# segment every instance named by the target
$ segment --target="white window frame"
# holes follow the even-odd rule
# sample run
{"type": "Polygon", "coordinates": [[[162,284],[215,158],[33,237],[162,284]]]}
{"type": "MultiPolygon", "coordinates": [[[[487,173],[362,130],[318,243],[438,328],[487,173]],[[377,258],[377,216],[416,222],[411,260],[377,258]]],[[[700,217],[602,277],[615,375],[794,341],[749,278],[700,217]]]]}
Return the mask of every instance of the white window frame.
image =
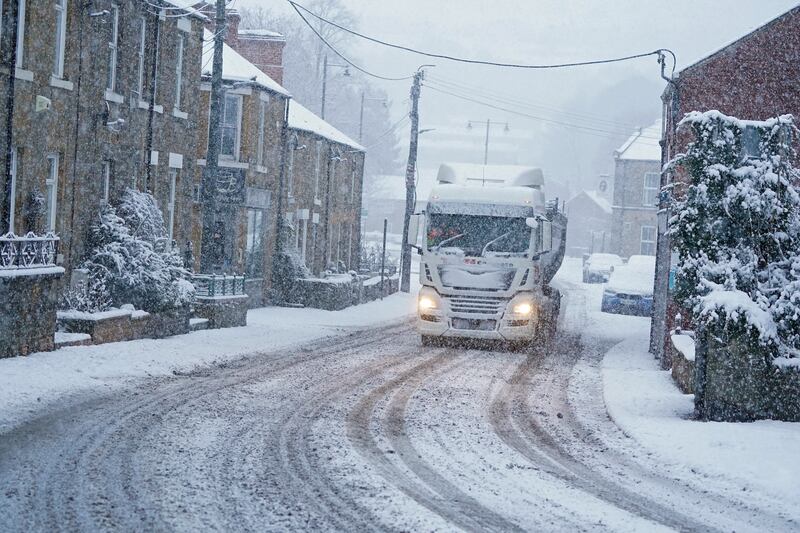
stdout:
{"type": "Polygon", "coordinates": [[[338,226],[338,231],[336,247],[336,259],[337,269],[339,263],[341,260],[341,250],[342,228],[342,222],[338,226]]]}
{"type": "Polygon", "coordinates": [[[656,172],[645,172],[643,182],[643,188],[642,205],[651,207],[658,205],[658,193],[660,186],[660,173],[656,172]],[[648,186],[648,177],[654,177],[655,181],[655,186],[648,186]],[[652,195],[652,202],[650,202],[650,195],[652,195]]]}
{"type": "Polygon", "coordinates": [[[167,207],[168,215],[168,237],[171,245],[174,235],[174,229],[176,205],[176,198],[178,177],[179,169],[171,168],[169,170],[169,194],[167,207]]]}
{"type": "Polygon", "coordinates": [[[315,201],[319,200],[319,191],[320,179],[321,167],[322,145],[322,141],[317,139],[316,144],[316,150],[314,172],[315,176],[314,189],[314,199],[315,201]]]}
{"type": "Polygon", "coordinates": [[[348,245],[347,258],[347,264],[349,270],[354,270],[352,263],[352,252],[353,230],[353,224],[352,221],[349,225],[348,245]]]}
{"type": "Polygon", "coordinates": [[[355,200],[355,195],[356,167],[356,163],[354,160],[353,165],[351,172],[350,201],[352,204],[355,200]]]}
{"type": "Polygon", "coordinates": [[[59,167],[59,155],[56,153],[47,154],[48,168],[48,176],[45,181],[46,188],[48,196],[47,201],[47,231],[55,231],[56,227],[57,213],[59,167]]]}
{"type": "Polygon", "coordinates": [[[147,24],[146,19],[143,15],[140,19],[140,40],[138,52],[138,82],[137,89],[139,101],[145,101],[144,97],[145,65],[145,58],[146,36],[147,24]]]}
{"type": "Polygon", "coordinates": [[[296,149],[296,141],[292,141],[290,144],[288,157],[287,170],[287,194],[288,198],[294,198],[294,153],[296,149]]]}
{"type": "Polygon", "coordinates": [[[174,105],[177,110],[181,109],[182,86],[183,78],[183,68],[184,50],[185,40],[184,36],[181,32],[178,36],[176,67],[176,76],[175,99],[174,105]]]}
{"type": "Polygon", "coordinates": [[[55,54],[53,68],[53,76],[60,79],[64,78],[65,53],[66,43],[67,21],[67,0],[55,0],[54,4],[56,24],[55,54]]]}
{"type": "Polygon", "coordinates": [[[8,224],[8,232],[13,233],[15,232],[15,220],[16,198],[16,188],[18,169],[18,152],[16,147],[12,147],[11,152],[10,177],[11,178],[10,189],[10,199],[8,215],[9,215],[8,224]]]}
{"type": "Polygon", "coordinates": [[[656,250],[657,228],[656,226],[644,225],[640,229],[640,253],[643,255],[655,255],[656,250]],[[652,240],[645,240],[645,230],[652,231],[652,240]],[[652,253],[646,252],[645,249],[645,245],[652,246],[652,253]]]}
{"type": "MultiPolygon", "coordinates": [[[[220,159],[238,161],[241,153],[241,139],[242,117],[243,100],[242,95],[225,93],[223,99],[222,119],[219,132],[220,136],[220,151],[219,155],[220,159]],[[237,102],[237,119],[235,127],[234,154],[224,154],[222,151],[222,144],[223,130],[227,115],[227,105],[226,100],[233,97],[237,102]]],[[[209,112],[210,115],[210,107],[209,112]]],[[[210,117],[209,122],[210,125],[210,117]]]]}
{"type": "Polygon", "coordinates": [[[116,4],[111,4],[111,14],[112,34],[108,46],[109,51],[108,64],[109,72],[108,70],[107,89],[113,93],[116,91],[116,87],[117,77],[116,73],[117,69],[118,49],[119,19],[119,6],[116,4]]]}
{"type": "Polygon", "coordinates": [[[267,102],[259,99],[259,117],[258,130],[257,153],[257,164],[260,168],[264,166],[264,156],[265,132],[266,115],[267,107],[267,102]]]}
{"type": "Polygon", "coordinates": [[[107,203],[109,202],[110,194],[111,170],[111,161],[107,160],[103,162],[103,200],[107,203]]]}
{"type": "Polygon", "coordinates": [[[24,53],[24,40],[25,30],[26,8],[26,0],[19,0],[18,6],[17,29],[17,42],[15,68],[18,69],[23,69],[24,53]]]}
{"type": "Polygon", "coordinates": [[[301,258],[304,264],[308,267],[307,258],[307,254],[306,250],[307,250],[308,225],[309,219],[307,218],[303,220],[301,258]]]}

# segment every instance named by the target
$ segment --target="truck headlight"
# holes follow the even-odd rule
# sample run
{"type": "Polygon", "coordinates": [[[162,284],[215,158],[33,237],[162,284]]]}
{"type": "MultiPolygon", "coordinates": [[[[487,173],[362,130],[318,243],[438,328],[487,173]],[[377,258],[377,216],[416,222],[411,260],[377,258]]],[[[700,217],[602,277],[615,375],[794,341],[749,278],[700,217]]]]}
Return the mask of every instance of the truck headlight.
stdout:
{"type": "Polygon", "coordinates": [[[440,307],[440,298],[437,292],[433,289],[429,287],[422,287],[419,293],[418,300],[418,309],[420,313],[437,309],[440,307]]]}
{"type": "Polygon", "coordinates": [[[526,316],[531,315],[533,308],[531,304],[527,302],[517,303],[517,304],[513,306],[512,310],[514,314],[526,316]]]}
{"type": "Polygon", "coordinates": [[[420,311],[425,311],[437,308],[435,301],[431,297],[425,296],[420,296],[418,304],[420,311]]]}

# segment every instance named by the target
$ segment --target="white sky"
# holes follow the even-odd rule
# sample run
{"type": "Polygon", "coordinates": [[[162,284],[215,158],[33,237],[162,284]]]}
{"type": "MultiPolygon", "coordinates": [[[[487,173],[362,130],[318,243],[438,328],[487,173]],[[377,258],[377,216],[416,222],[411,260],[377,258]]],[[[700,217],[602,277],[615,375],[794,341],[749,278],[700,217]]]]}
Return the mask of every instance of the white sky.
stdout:
{"type": "MultiPolygon", "coordinates": [[[[795,0],[571,0],[394,0],[341,0],[359,17],[359,32],[416,48],[454,55],[507,62],[544,63],[587,60],[635,54],[662,47],[671,49],[677,54],[679,67],[693,62],[798,4],[795,0]]],[[[514,156],[515,161],[543,166],[551,175],[580,182],[608,170],[600,158],[609,150],[605,145],[599,157],[589,152],[598,150],[597,143],[605,140],[611,146],[622,144],[632,125],[648,125],[660,112],[660,94],[664,86],[655,58],[650,57],[617,64],[564,70],[527,71],[465,65],[422,57],[354,39],[350,45],[362,67],[390,77],[408,75],[424,62],[438,65],[429,71],[431,84],[438,78],[470,87],[458,91],[491,100],[493,95],[514,98],[539,107],[514,108],[552,120],[582,123],[581,114],[615,122],[592,125],[614,133],[590,132],[566,128],[457,100],[424,87],[420,110],[422,127],[466,126],[466,121],[491,119],[510,122],[511,131],[531,138],[531,153],[514,156]],[[613,102],[615,86],[625,86],[625,97],[613,102]],[[565,164],[576,151],[583,158],[574,165],[565,164]],[[577,115],[564,117],[563,110],[577,115]]],[[[406,112],[409,82],[378,82],[393,98],[392,114],[399,119],[406,112]]],[[[438,165],[436,144],[448,142],[438,130],[425,135],[420,154],[422,165],[438,165]]],[[[289,11],[288,4],[280,0],[238,0],[240,5],[267,5],[289,11]]],[[[476,151],[472,163],[482,160],[483,137],[481,128],[475,128],[476,151]]]]}

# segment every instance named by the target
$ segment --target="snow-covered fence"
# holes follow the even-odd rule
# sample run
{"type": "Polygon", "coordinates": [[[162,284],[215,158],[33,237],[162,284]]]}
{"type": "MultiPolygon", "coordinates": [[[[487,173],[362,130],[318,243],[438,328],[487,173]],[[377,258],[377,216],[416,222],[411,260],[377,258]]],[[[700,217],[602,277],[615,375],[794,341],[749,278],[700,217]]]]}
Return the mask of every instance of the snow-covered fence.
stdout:
{"type": "Polygon", "coordinates": [[[192,276],[192,281],[195,287],[197,297],[211,298],[216,297],[239,296],[246,294],[245,287],[245,276],[234,275],[196,274],[192,276]]]}
{"type": "Polygon", "coordinates": [[[0,237],[0,269],[23,269],[47,267],[55,266],[59,239],[54,233],[50,232],[41,237],[29,231],[25,236],[18,236],[13,233],[6,233],[0,237]]]}

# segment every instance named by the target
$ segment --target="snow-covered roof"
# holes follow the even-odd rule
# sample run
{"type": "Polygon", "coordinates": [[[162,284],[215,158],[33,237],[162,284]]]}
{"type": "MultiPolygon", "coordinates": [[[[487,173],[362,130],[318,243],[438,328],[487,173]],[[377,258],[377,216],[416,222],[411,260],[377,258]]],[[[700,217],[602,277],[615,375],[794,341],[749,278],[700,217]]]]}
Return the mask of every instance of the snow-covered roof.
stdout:
{"type": "Polygon", "coordinates": [[[208,20],[208,17],[195,7],[198,3],[190,0],[166,0],[166,3],[184,10],[190,15],[198,18],[204,20],[208,20]]]}
{"type": "MultiPolygon", "coordinates": [[[[223,44],[223,79],[230,81],[248,81],[270,91],[286,96],[290,96],[288,91],[226,44],[223,44]]],[[[202,75],[207,76],[212,75],[213,52],[213,46],[203,46],[203,70],[202,75]]],[[[204,32],[204,41],[209,42],[213,39],[213,35],[207,28],[204,32]]]]}
{"type": "Polygon", "coordinates": [[[288,105],[289,106],[288,117],[288,124],[289,128],[299,130],[306,131],[320,136],[327,139],[350,147],[360,151],[366,151],[364,147],[303,106],[295,100],[291,100],[288,105]]]}
{"type": "Polygon", "coordinates": [[[612,214],[612,207],[610,203],[606,198],[602,196],[596,191],[584,190],[574,196],[568,203],[570,203],[577,198],[581,196],[585,196],[587,197],[599,206],[602,210],[608,214],[612,214]]]}
{"type": "Polygon", "coordinates": [[[634,132],[631,136],[619,149],[615,151],[615,156],[619,159],[628,160],[661,161],[661,148],[659,142],[661,138],[662,128],[662,121],[660,118],[652,125],[646,128],[641,128],[634,132]]]}
{"type": "Polygon", "coordinates": [[[238,32],[239,37],[249,37],[262,38],[272,40],[280,40],[285,39],[284,35],[278,32],[270,30],[264,29],[239,29],[238,32]]]}

